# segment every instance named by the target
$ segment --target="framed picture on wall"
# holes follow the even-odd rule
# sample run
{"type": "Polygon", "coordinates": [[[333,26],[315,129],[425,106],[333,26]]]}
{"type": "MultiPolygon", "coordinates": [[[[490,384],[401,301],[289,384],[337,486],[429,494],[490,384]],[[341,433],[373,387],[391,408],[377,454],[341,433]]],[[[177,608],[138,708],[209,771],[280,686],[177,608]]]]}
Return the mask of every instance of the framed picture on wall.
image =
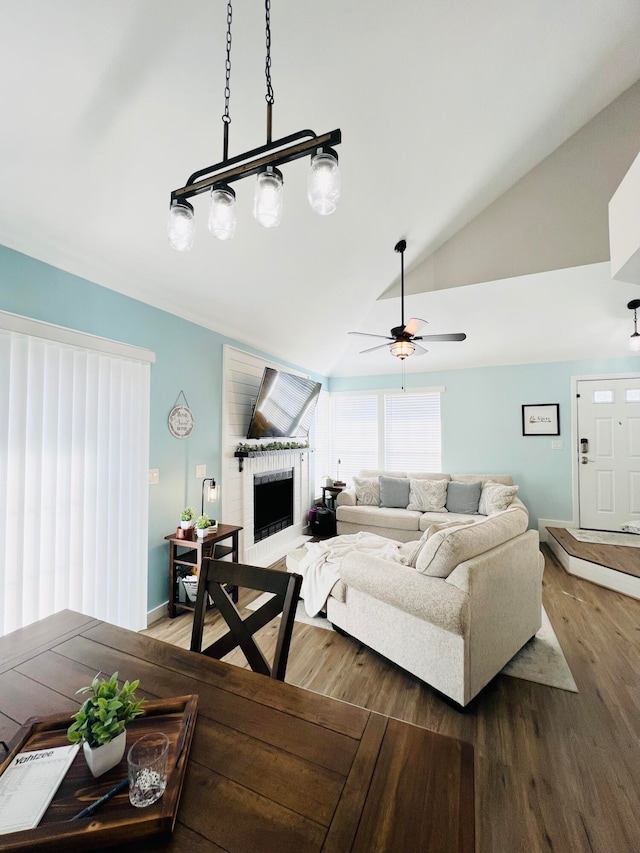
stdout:
{"type": "Polygon", "coordinates": [[[559,418],[559,404],[536,404],[534,405],[522,405],[522,436],[545,435],[560,435],[559,418]]]}

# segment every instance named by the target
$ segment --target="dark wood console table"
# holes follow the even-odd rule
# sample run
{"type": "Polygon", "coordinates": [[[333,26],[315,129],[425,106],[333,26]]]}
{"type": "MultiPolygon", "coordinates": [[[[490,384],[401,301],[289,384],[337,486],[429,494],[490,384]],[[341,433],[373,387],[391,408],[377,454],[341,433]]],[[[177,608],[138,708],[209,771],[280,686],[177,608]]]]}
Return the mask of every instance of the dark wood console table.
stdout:
{"type": "MultiPolygon", "coordinates": [[[[179,538],[176,533],[164,537],[169,543],[169,581],[168,614],[171,619],[183,610],[194,611],[194,605],[188,602],[179,602],[178,578],[187,575],[198,575],[203,557],[214,557],[219,559],[230,554],[232,562],[239,562],[238,534],[242,527],[219,523],[217,531],[199,539],[195,533],[185,532],[193,538],[179,538]],[[219,544],[227,539],[231,539],[231,545],[225,545],[219,544]]],[[[237,602],[237,590],[233,589],[233,600],[237,602]]]]}

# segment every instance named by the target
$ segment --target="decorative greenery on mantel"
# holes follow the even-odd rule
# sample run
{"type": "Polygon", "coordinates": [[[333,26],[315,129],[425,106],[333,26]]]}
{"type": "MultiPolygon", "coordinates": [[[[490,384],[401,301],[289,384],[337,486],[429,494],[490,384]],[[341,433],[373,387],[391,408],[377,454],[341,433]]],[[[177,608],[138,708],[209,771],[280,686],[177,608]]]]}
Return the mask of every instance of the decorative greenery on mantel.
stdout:
{"type": "Polygon", "coordinates": [[[234,456],[239,459],[239,471],[242,472],[244,458],[262,456],[284,451],[302,453],[311,450],[308,441],[304,443],[296,442],[273,442],[262,444],[254,444],[242,443],[237,446],[234,456]]]}
{"type": "Polygon", "coordinates": [[[264,444],[254,444],[242,443],[237,446],[235,455],[241,454],[244,456],[249,455],[256,455],[263,452],[287,450],[302,450],[309,449],[308,441],[304,443],[294,442],[272,442],[264,444]]]}

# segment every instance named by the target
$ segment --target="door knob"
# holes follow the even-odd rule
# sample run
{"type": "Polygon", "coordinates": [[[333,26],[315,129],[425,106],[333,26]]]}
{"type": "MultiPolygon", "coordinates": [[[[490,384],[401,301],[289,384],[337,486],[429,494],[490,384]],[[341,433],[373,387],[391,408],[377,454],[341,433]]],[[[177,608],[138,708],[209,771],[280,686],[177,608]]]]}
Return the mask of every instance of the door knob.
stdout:
{"type": "Polygon", "coordinates": [[[586,464],[590,461],[586,456],[582,456],[581,462],[582,464],[586,464]]]}

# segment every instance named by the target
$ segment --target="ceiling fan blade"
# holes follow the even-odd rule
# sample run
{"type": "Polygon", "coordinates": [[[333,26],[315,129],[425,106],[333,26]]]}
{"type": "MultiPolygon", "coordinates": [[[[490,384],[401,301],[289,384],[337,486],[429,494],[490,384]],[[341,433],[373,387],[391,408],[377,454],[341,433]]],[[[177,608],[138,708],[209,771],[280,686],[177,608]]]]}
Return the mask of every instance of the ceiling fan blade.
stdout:
{"type": "Polygon", "coordinates": [[[417,336],[412,339],[415,341],[464,341],[467,337],[465,333],[452,333],[448,334],[441,334],[417,336]]]}
{"type": "Polygon", "coordinates": [[[386,340],[392,340],[394,339],[386,335],[382,335],[371,333],[364,333],[355,331],[351,331],[347,334],[354,335],[365,336],[369,337],[382,338],[386,340]]]}
{"type": "Polygon", "coordinates": [[[378,345],[374,347],[369,348],[363,351],[360,351],[360,354],[368,353],[377,350],[390,347],[389,346],[389,344],[381,344],[383,345],[378,345]]]}
{"type": "Polygon", "coordinates": [[[412,342],[414,346],[414,353],[415,355],[419,355],[426,354],[428,351],[424,348],[415,342],[415,338],[412,342]]]}
{"type": "Polygon", "coordinates": [[[417,334],[423,327],[428,324],[427,321],[419,318],[411,318],[406,325],[404,330],[406,334],[413,336],[417,334]]]}

